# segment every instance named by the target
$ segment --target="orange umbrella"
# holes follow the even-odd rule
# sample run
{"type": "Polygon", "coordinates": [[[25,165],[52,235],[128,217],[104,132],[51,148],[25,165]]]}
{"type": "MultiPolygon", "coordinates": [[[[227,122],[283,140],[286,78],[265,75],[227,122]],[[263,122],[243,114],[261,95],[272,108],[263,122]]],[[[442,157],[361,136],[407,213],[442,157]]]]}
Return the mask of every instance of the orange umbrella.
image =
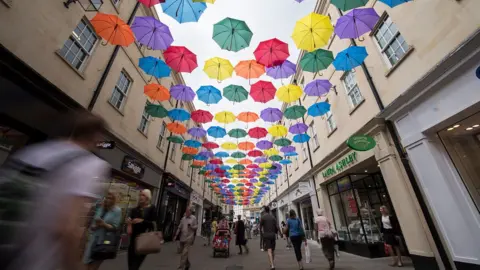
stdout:
{"type": "Polygon", "coordinates": [[[247,142],[242,142],[238,144],[238,149],[246,151],[253,150],[255,148],[255,144],[251,142],[249,142],[245,141],[247,142]]]}
{"type": "Polygon", "coordinates": [[[198,153],[198,149],[197,148],[189,147],[183,147],[182,152],[186,154],[194,155],[198,153]]]}
{"type": "Polygon", "coordinates": [[[186,127],[182,124],[177,122],[175,122],[167,124],[167,129],[171,132],[177,134],[182,134],[186,132],[187,131],[186,127]]]}
{"type": "Polygon", "coordinates": [[[241,159],[239,163],[243,165],[249,165],[253,163],[251,160],[247,159],[241,159]]]}
{"type": "Polygon", "coordinates": [[[265,73],[265,67],[261,64],[258,63],[254,60],[244,60],[246,61],[241,61],[234,67],[237,76],[240,76],[246,79],[258,78],[265,73]]]}
{"type": "Polygon", "coordinates": [[[258,120],[259,118],[258,114],[257,114],[253,112],[241,112],[237,117],[238,120],[248,123],[250,122],[254,122],[258,120]]]}
{"type": "Polygon", "coordinates": [[[170,94],[169,90],[165,87],[161,85],[154,83],[150,83],[152,84],[145,85],[144,88],[144,92],[147,96],[153,100],[158,101],[165,101],[170,99],[170,94]]]}
{"type": "Polygon", "coordinates": [[[192,166],[203,166],[207,163],[204,161],[194,160],[192,163],[192,166]]]}
{"type": "Polygon", "coordinates": [[[104,39],[109,43],[114,45],[127,46],[134,42],[135,38],[133,33],[129,25],[128,25],[116,15],[112,15],[98,12],[95,16],[90,22],[94,28],[97,34],[104,39]]]}

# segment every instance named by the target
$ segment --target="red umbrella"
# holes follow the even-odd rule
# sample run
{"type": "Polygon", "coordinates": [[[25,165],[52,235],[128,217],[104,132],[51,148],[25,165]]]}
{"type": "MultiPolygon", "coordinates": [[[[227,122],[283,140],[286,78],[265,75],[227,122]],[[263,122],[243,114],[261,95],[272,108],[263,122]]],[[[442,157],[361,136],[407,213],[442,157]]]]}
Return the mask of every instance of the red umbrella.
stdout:
{"type": "Polygon", "coordinates": [[[250,94],[254,101],[259,102],[265,103],[275,98],[276,89],[274,85],[270,82],[260,80],[252,85],[250,90],[250,94]]]}
{"type": "Polygon", "coordinates": [[[219,169],[221,168],[216,168],[214,171],[217,173],[221,174],[225,173],[225,170],[219,169]]]}
{"type": "Polygon", "coordinates": [[[207,143],[203,143],[202,146],[207,149],[214,149],[219,147],[219,145],[213,142],[205,142],[207,143]]]}
{"type": "Polygon", "coordinates": [[[256,164],[251,164],[246,167],[250,169],[258,168],[260,167],[256,164]]]}
{"type": "Polygon", "coordinates": [[[212,159],[211,161],[210,159],[210,164],[218,164],[216,165],[220,164],[224,164],[223,163],[221,159],[212,159]]]}
{"type": "Polygon", "coordinates": [[[207,123],[212,121],[213,120],[213,116],[209,111],[201,110],[196,110],[191,113],[191,119],[196,122],[199,123],[207,123]]]}
{"type": "Polygon", "coordinates": [[[189,50],[185,47],[181,46],[170,46],[164,53],[165,60],[166,64],[174,70],[178,72],[186,72],[190,73],[198,66],[197,59],[196,55],[189,50]]]}
{"type": "Polygon", "coordinates": [[[276,38],[260,42],[260,43],[254,52],[255,57],[258,63],[262,64],[267,67],[277,66],[283,63],[289,56],[288,44],[279,40],[276,38]]]}
{"type": "Polygon", "coordinates": [[[253,157],[258,157],[263,156],[263,152],[259,150],[253,150],[249,152],[248,151],[248,156],[253,157]]]}
{"type": "Polygon", "coordinates": [[[139,2],[143,4],[149,8],[150,8],[155,5],[161,3],[165,3],[165,0],[139,0],[139,2]]]}
{"type": "Polygon", "coordinates": [[[256,127],[251,129],[248,131],[248,134],[250,137],[258,139],[263,138],[268,134],[268,131],[264,128],[260,127],[256,127]]]}

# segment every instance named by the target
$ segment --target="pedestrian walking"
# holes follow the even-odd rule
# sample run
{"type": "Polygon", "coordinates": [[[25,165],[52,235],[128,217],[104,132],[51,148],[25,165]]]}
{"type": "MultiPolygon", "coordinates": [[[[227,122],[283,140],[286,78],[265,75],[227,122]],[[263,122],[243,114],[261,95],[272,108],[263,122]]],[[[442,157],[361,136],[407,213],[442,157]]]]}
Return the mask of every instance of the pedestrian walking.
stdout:
{"type": "Polygon", "coordinates": [[[246,229],[247,239],[252,239],[252,233],[251,235],[252,229],[252,225],[251,221],[247,218],[245,222],[246,229]]]}
{"type": "Polygon", "coordinates": [[[303,270],[302,254],[301,250],[302,242],[306,241],[305,236],[305,232],[302,225],[301,221],[297,217],[296,212],[292,209],[289,213],[289,217],[287,221],[286,230],[287,231],[294,249],[295,254],[299,269],[303,270]]]}
{"type": "Polygon", "coordinates": [[[145,259],[146,255],[136,253],[136,239],[139,235],[148,231],[154,231],[156,228],[156,219],[157,219],[155,206],[151,204],[152,195],[150,189],[143,189],[139,194],[138,203],[137,207],[133,208],[130,213],[126,220],[127,226],[127,232],[130,236],[130,240],[127,257],[128,267],[129,270],[139,270],[145,259]]]}
{"type": "Polygon", "coordinates": [[[121,209],[116,205],[117,195],[109,191],[103,202],[103,205],[96,210],[93,221],[89,227],[89,234],[88,241],[86,245],[83,260],[87,270],[97,270],[105,259],[112,259],[116,256],[118,241],[118,231],[121,221],[122,216],[121,209]],[[107,245],[104,245],[105,241],[109,241],[107,245]]]}
{"type": "Polygon", "coordinates": [[[211,242],[212,228],[212,223],[210,219],[210,217],[206,217],[206,219],[203,225],[203,229],[205,240],[204,246],[210,246],[211,242]]]}
{"type": "Polygon", "coordinates": [[[215,235],[217,230],[218,225],[217,221],[217,217],[214,217],[211,225],[212,229],[212,234],[215,235]]]}
{"type": "Polygon", "coordinates": [[[270,212],[270,208],[267,206],[264,207],[265,214],[261,217],[260,224],[260,231],[262,232],[264,245],[268,252],[268,256],[271,270],[275,270],[275,265],[274,263],[275,257],[276,237],[279,232],[279,227],[277,221],[274,216],[270,212]]]}
{"type": "Polygon", "coordinates": [[[400,227],[398,221],[395,216],[389,215],[388,207],[384,206],[380,206],[380,211],[382,215],[381,230],[386,247],[389,253],[393,260],[392,264],[389,266],[395,266],[402,267],[403,265],[401,254],[399,238],[400,238],[400,227]]]}
{"type": "Polygon", "coordinates": [[[260,222],[261,221],[261,217],[266,214],[265,209],[266,208],[264,208],[261,213],[260,221],[259,220],[258,224],[260,239],[260,248],[262,252],[265,251],[266,251],[265,245],[263,237],[263,231],[262,231],[260,222]]]}
{"type": "Polygon", "coordinates": [[[323,250],[324,255],[329,262],[330,269],[334,269],[335,265],[334,249],[335,241],[334,236],[332,230],[331,222],[325,217],[322,209],[317,209],[317,217],[315,217],[314,221],[317,225],[318,233],[322,247],[322,252],[323,250]]]}
{"type": "Polygon", "coordinates": [[[243,253],[242,246],[245,247],[246,252],[247,254],[249,253],[249,249],[247,245],[247,241],[245,238],[245,230],[246,230],[244,222],[241,219],[241,215],[238,215],[238,220],[235,225],[236,243],[237,246],[239,246],[239,253],[237,254],[242,255],[243,253]]]}
{"type": "Polygon", "coordinates": [[[176,234],[175,239],[179,238],[180,244],[181,256],[179,265],[178,270],[187,270],[190,268],[191,264],[188,257],[190,248],[193,244],[194,240],[196,234],[195,233],[198,227],[196,216],[192,215],[193,209],[187,208],[185,215],[181,220],[178,228],[176,234]]]}

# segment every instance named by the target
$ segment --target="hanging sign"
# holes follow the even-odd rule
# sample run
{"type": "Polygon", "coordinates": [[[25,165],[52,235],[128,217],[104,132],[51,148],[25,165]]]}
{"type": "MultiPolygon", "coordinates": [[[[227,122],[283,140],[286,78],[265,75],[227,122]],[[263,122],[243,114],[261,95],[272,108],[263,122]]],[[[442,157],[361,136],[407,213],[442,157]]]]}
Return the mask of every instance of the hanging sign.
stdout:
{"type": "Polygon", "coordinates": [[[144,174],[145,170],[145,166],[139,161],[129,156],[125,156],[123,161],[122,163],[121,170],[125,172],[135,176],[138,178],[142,178],[144,174]]]}
{"type": "Polygon", "coordinates": [[[111,149],[115,148],[115,141],[101,141],[96,143],[96,147],[100,149],[111,149]]]}
{"type": "Polygon", "coordinates": [[[376,144],[375,140],[371,137],[367,135],[354,135],[349,138],[346,142],[347,145],[352,149],[358,151],[367,151],[373,149],[376,145],[376,144]]]}

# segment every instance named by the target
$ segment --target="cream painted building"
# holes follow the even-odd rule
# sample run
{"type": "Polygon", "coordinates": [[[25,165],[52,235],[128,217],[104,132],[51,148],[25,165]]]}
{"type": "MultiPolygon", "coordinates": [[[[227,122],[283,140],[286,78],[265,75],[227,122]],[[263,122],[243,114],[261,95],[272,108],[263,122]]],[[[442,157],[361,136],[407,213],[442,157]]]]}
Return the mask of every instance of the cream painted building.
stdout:
{"type": "MultiPolygon", "coordinates": [[[[478,49],[480,17],[473,13],[480,8],[480,2],[475,0],[449,1],[415,1],[391,8],[378,1],[370,0],[366,6],[374,8],[381,17],[372,32],[356,40],[340,39],[334,33],[323,49],[332,51],[334,55],[350,46],[365,46],[369,55],[364,64],[349,72],[336,71],[333,65],[317,74],[302,71],[299,66],[292,82],[304,87],[314,79],[327,79],[334,85],[326,96],[319,98],[304,96],[295,104],[307,107],[317,102],[326,101],[331,105],[331,111],[322,117],[299,119],[310,127],[308,133],[311,138],[308,143],[294,145],[298,154],[284,170],[264,200],[264,204],[277,203],[279,223],[292,208],[301,216],[307,230],[314,230],[312,219],[317,208],[323,209],[335,225],[341,240],[341,249],[368,257],[382,256],[383,244],[381,237],[379,207],[385,204],[398,219],[409,254],[416,269],[474,269],[480,265],[479,256],[479,183],[478,159],[474,163],[476,153],[464,152],[470,147],[480,151],[480,138],[474,132],[478,121],[480,74],[478,49]],[[344,142],[353,135],[368,135],[376,140],[376,148],[365,152],[351,150],[344,142]],[[459,134],[445,133],[458,125],[467,127],[473,137],[458,139],[459,134]],[[443,90],[432,90],[460,76],[461,72],[467,73],[443,90]],[[429,101],[425,101],[433,91],[440,92],[429,101]],[[468,124],[455,123],[468,116],[468,124]],[[470,157],[467,163],[461,159],[462,153],[470,157]],[[437,132],[444,137],[443,141],[438,138],[437,132]],[[442,142],[447,145],[447,149],[441,146],[442,142]],[[451,161],[452,151],[456,152],[451,161]],[[446,120],[451,114],[453,119],[446,120]]],[[[339,17],[345,14],[325,0],[319,0],[314,12],[330,16],[334,25],[339,17]]],[[[297,122],[284,119],[282,123],[288,127],[297,122]]]]}

